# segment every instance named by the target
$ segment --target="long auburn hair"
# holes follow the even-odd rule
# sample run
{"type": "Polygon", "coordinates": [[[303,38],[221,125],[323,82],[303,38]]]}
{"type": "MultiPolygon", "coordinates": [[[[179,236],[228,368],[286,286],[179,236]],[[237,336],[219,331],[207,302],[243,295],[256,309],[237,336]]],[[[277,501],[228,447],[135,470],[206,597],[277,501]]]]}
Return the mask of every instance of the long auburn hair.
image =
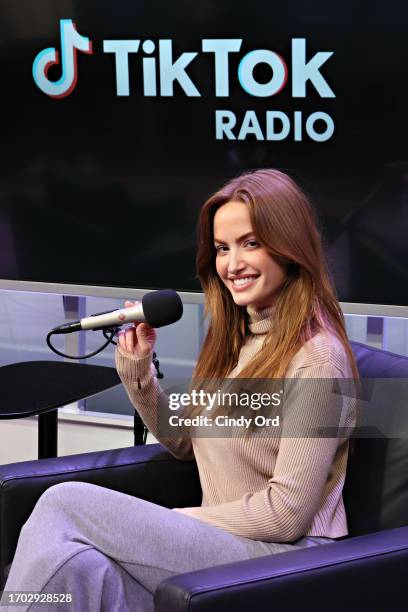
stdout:
{"type": "Polygon", "coordinates": [[[307,196],[289,176],[275,169],[262,169],[248,172],[229,181],[206,201],[201,210],[198,223],[198,246],[196,264],[197,274],[205,294],[205,317],[209,319],[209,325],[194,372],[194,379],[223,379],[236,366],[246,331],[246,307],[236,305],[229,291],[216,272],[213,226],[215,213],[224,204],[230,201],[242,202],[247,205],[255,237],[275,260],[287,267],[287,277],[276,299],[272,328],[268,332],[263,347],[236,377],[243,378],[283,378],[293,357],[301,347],[319,331],[330,330],[340,339],[348,356],[354,377],[358,378],[358,371],[345,329],[343,314],[336,297],[324,256],[321,237],[311,205],[307,196]]]}

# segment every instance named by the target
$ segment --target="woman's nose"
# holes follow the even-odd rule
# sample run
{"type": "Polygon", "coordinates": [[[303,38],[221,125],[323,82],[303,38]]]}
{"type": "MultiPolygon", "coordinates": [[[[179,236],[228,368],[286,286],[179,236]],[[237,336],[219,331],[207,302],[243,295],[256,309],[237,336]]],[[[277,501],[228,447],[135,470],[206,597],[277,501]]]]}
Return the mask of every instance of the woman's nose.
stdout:
{"type": "Polygon", "coordinates": [[[234,275],[241,271],[245,265],[243,261],[241,256],[240,251],[231,249],[229,254],[228,267],[228,273],[234,275]]]}

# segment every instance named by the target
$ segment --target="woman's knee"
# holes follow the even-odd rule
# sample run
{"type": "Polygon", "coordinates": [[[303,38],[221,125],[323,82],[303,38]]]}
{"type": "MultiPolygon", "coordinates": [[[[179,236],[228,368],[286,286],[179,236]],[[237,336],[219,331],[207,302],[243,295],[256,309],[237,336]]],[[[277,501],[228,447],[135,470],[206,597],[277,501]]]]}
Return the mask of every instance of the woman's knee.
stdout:
{"type": "Polygon", "coordinates": [[[62,504],[64,506],[64,502],[68,501],[72,502],[73,497],[81,494],[81,485],[84,483],[70,482],[63,482],[49,487],[40,497],[37,502],[36,506],[52,506],[54,507],[62,504]]]}
{"type": "Polygon", "coordinates": [[[53,519],[58,515],[65,514],[69,514],[78,510],[80,505],[80,501],[84,494],[83,487],[85,483],[71,482],[66,482],[54,485],[48,488],[40,497],[37,502],[29,519],[28,523],[33,523],[38,520],[42,521],[47,520],[47,516],[52,515],[53,519]]]}

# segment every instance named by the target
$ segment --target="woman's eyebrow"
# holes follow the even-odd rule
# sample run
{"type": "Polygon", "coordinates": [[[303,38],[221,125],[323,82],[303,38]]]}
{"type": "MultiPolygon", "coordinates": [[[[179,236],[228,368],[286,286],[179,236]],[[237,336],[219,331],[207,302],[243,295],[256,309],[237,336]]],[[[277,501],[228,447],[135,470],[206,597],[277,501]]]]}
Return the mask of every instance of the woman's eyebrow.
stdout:
{"type": "MultiPolygon", "coordinates": [[[[242,240],[251,235],[254,235],[254,233],[255,232],[251,231],[243,235],[238,238],[237,238],[236,242],[238,242],[242,240]]],[[[220,243],[222,244],[226,244],[225,242],[214,237],[214,242],[220,243]]]]}

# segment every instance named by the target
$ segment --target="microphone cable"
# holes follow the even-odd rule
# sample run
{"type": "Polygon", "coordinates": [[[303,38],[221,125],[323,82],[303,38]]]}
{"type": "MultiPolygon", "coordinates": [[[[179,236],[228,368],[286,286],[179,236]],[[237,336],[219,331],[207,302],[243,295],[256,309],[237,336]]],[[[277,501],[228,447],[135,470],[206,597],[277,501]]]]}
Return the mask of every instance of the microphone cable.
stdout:
{"type": "MultiPolygon", "coordinates": [[[[48,333],[46,338],[46,342],[48,346],[53,352],[62,357],[71,359],[76,360],[86,359],[95,355],[99,353],[103,350],[110,344],[117,346],[117,342],[114,341],[113,338],[118,332],[120,329],[120,327],[115,327],[113,328],[105,328],[101,330],[104,336],[107,341],[98,349],[86,355],[78,356],[69,355],[62,352],[55,348],[52,344],[50,339],[52,335],[57,335],[55,331],[52,331],[48,333]]],[[[160,363],[157,357],[156,352],[153,352],[152,361],[155,367],[156,371],[156,378],[161,379],[165,376],[160,370],[160,363]]]]}
{"type": "Polygon", "coordinates": [[[112,340],[113,338],[120,329],[120,327],[113,328],[106,328],[102,330],[104,337],[108,340],[101,347],[94,351],[86,355],[79,356],[69,355],[60,351],[53,346],[51,342],[51,335],[57,335],[55,331],[52,331],[48,333],[46,338],[46,342],[48,346],[53,352],[62,357],[71,359],[76,360],[86,359],[95,355],[99,353],[107,347],[110,343],[116,346],[118,344],[112,340]],[[108,331],[110,334],[108,337],[108,331]]]}

